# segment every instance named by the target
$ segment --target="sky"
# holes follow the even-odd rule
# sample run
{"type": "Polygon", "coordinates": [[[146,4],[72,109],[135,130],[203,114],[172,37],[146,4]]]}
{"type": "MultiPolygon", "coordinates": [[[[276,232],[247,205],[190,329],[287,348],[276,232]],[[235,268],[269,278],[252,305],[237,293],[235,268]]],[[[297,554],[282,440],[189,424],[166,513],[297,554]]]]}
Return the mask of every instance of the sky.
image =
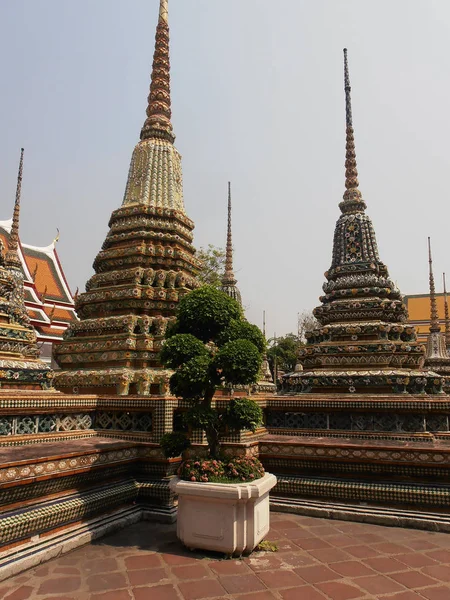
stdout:
{"type": "MultiPolygon", "coordinates": [[[[227,181],[232,181],[234,259],[236,272],[248,319],[261,326],[265,309],[268,336],[296,331],[298,313],[316,307],[331,257],[333,232],[344,190],[345,124],[342,48],[348,48],[360,187],[377,235],[380,256],[404,294],[428,293],[427,235],[432,240],[437,291],[441,291],[441,271],[449,272],[448,239],[450,232],[450,2],[440,0],[169,0],[171,37],[172,105],[176,146],[182,154],[186,213],[195,223],[194,246],[226,245],[227,181]]],[[[121,205],[131,156],[145,118],[159,0],[0,0],[0,70],[3,88],[0,97],[0,221],[12,215],[20,148],[25,148],[21,222],[21,241],[38,246],[48,245],[60,229],[58,252],[72,291],[82,291],[106,235],[110,213],[121,205]]]]}

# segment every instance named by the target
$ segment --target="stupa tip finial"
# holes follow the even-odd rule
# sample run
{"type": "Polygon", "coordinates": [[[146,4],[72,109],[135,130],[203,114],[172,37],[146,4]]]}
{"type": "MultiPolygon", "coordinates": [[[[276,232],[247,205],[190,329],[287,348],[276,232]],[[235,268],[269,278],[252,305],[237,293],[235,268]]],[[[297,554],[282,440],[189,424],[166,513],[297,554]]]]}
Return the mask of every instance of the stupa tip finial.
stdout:
{"type": "Polygon", "coordinates": [[[164,139],[172,143],[174,142],[175,138],[171,121],[170,69],[169,44],[168,0],[160,0],[159,17],[156,30],[155,47],[152,70],[150,89],[146,113],[147,117],[141,132],[141,140],[153,138],[164,139]]]}
{"type": "Polygon", "coordinates": [[[225,264],[224,281],[230,281],[234,280],[233,263],[232,231],[231,216],[231,182],[228,182],[228,206],[227,229],[226,256],[225,264]]]}
{"type": "Polygon", "coordinates": [[[359,188],[358,175],[356,159],[352,114],[351,95],[351,89],[348,64],[347,48],[344,48],[344,82],[346,113],[346,139],[345,184],[346,190],[343,197],[343,201],[339,205],[343,213],[355,213],[364,211],[366,206],[359,188]]]}
{"type": "Polygon", "coordinates": [[[21,151],[19,165],[17,180],[16,192],[12,223],[9,242],[9,247],[5,257],[5,264],[9,266],[21,268],[21,262],[18,255],[19,239],[19,229],[20,207],[21,191],[23,172],[23,164],[24,148],[21,148],[21,151]]]}
{"type": "Polygon", "coordinates": [[[437,306],[434,277],[432,263],[431,240],[428,236],[428,250],[429,272],[430,303],[430,332],[439,332],[440,329],[437,306]]]}
{"type": "Polygon", "coordinates": [[[168,23],[168,0],[160,0],[159,20],[168,23]]]}
{"type": "Polygon", "coordinates": [[[350,95],[351,89],[349,73],[348,64],[347,48],[343,48],[344,58],[344,88],[346,96],[346,127],[352,127],[352,118],[351,97],[350,95]]]}

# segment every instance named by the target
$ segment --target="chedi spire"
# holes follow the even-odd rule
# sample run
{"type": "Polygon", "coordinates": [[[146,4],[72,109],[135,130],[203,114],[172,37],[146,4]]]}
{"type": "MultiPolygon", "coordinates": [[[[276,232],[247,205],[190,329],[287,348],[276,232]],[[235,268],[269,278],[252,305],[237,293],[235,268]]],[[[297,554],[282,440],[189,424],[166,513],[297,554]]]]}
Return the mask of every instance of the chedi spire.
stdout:
{"type": "Polygon", "coordinates": [[[150,92],[148,97],[147,118],[141,131],[141,140],[148,139],[153,137],[167,140],[173,144],[175,138],[171,121],[170,71],[169,38],[168,5],[168,0],[160,0],[159,18],[156,30],[155,47],[151,79],[150,92]]]}
{"type": "Polygon", "coordinates": [[[9,245],[8,251],[6,252],[5,259],[5,266],[17,269],[21,269],[21,262],[18,254],[19,242],[19,230],[20,208],[21,190],[23,174],[23,162],[24,150],[22,147],[21,150],[19,165],[15,200],[12,223],[10,234],[9,245]]]}
{"type": "Polygon", "coordinates": [[[237,281],[234,274],[233,265],[233,254],[232,237],[231,214],[231,183],[228,181],[228,209],[227,232],[226,254],[224,275],[223,276],[221,289],[228,295],[236,300],[242,305],[241,295],[239,290],[237,287],[237,281]]]}
{"type": "Polygon", "coordinates": [[[430,300],[430,332],[440,332],[441,330],[439,322],[437,306],[435,287],[434,276],[433,272],[432,261],[431,244],[430,237],[428,237],[428,250],[429,272],[429,278],[430,300]]]}
{"type": "Polygon", "coordinates": [[[346,108],[346,139],[345,184],[346,190],[343,197],[343,201],[339,205],[343,213],[351,213],[364,211],[366,206],[359,188],[358,173],[357,168],[353,124],[351,97],[351,88],[349,74],[347,54],[347,50],[345,47],[344,52],[344,84],[346,108]]]}

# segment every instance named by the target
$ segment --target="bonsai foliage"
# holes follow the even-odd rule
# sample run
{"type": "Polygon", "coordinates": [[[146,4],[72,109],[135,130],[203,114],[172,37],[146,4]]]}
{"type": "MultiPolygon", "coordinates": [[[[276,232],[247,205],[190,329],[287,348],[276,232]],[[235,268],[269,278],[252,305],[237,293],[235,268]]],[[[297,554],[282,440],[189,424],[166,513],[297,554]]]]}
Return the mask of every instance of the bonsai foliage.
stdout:
{"type": "Polygon", "coordinates": [[[213,482],[220,483],[224,482],[233,483],[240,483],[243,481],[252,481],[261,478],[264,474],[264,468],[257,458],[249,456],[243,457],[235,457],[223,461],[215,460],[211,460],[193,459],[185,461],[179,470],[179,477],[185,480],[204,482],[213,482]]]}
{"type": "MultiPolygon", "coordinates": [[[[245,320],[241,307],[235,300],[211,286],[205,286],[191,292],[180,301],[178,315],[160,354],[162,365],[175,370],[170,380],[170,389],[173,394],[191,402],[184,416],[185,423],[192,429],[202,429],[206,435],[211,459],[218,458],[220,451],[220,439],[226,431],[255,430],[262,422],[262,411],[254,401],[242,398],[230,400],[227,410],[220,413],[210,405],[217,387],[221,385],[245,385],[257,382],[265,349],[265,340],[258,328],[245,320]]],[[[163,450],[167,453],[166,448],[172,452],[179,447],[184,449],[180,443],[180,433],[165,435],[163,450]],[[178,444],[169,444],[170,435],[177,436],[178,444]]]]}

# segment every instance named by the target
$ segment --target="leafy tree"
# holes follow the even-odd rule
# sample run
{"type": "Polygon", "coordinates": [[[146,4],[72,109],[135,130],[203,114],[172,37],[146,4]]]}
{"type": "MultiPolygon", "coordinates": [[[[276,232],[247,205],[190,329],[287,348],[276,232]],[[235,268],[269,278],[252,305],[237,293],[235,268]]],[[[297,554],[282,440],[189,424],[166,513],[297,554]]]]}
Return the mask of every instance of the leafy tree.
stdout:
{"type": "Polygon", "coordinates": [[[297,335],[291,333],[279,338],[273,338],[268,342],[272,344],[267,353],[270,368],[273,374],[275,360],[276,358],[277,369],[286,372],[293,372],[298,361],[298,354],[300,347],[305,344],[301,341],[300,341],[297,335]]]}
{"type": "Polygon", "coordinates": [[[209,244],[207,248],[201,247],[197,252],[197,256],[202,262],[202,267],[197,277],[202,284],[210,285],[216,288],[220,289],[224,271],[225,259],[225,249],[209,244]]]}
{"type": "MultiPolygon", "coordinates": [[[[180,301],[177,319],[174,329],[175,333],[165,343],[160,354],[161,364],[176,370],[169,381],[172,394],[190,401],[191,405],[185,416],[185,424],[205,432],[211,458],[217,458],[220,452],[220,440],[226,430],[238,430],[247,429],[254,431],[262,422],[262,412],[260,407],[250,399],[232,399],[224,412],[220,413],[210,406],[216,389],[221,384],[244,385],[256,382],[260,371],[265,345],[264,338],[257,327],[245,321],[240,305],[233,299],[211,286],[203,286],[187,295],[180,301]]],[[[186,447],[179,433],[165,435],[161,444],[167,456],[177,456],[186,447]]]]}

